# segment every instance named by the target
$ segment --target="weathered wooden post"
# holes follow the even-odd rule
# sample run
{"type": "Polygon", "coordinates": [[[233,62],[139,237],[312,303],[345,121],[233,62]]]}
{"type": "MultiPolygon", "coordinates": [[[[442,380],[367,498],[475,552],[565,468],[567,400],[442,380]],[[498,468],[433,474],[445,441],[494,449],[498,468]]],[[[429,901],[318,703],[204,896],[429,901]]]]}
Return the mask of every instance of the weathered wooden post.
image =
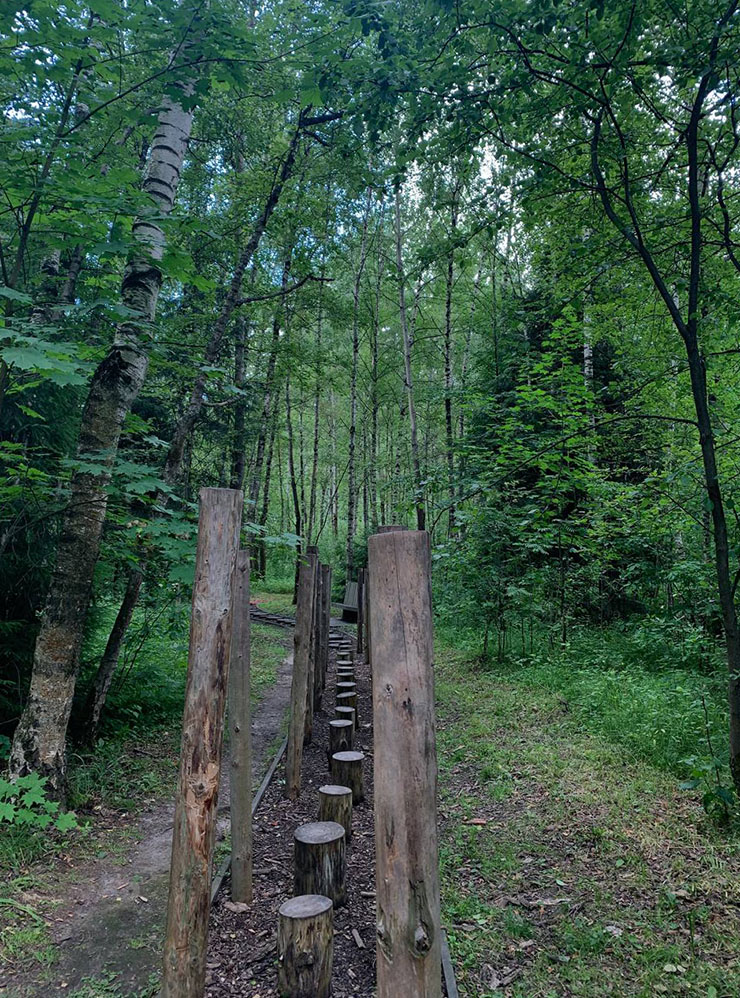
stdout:
{"type": "Polygon", "coordinates": [[[441,947],[436,796],[437,786],[429,536],[426,532],[404,531],[380,534],[369,538],[370,592],[370,622],[372,638],[374,729],[374,790],[377,914],[377,998],[441,998],[441,947]]]}
{"type": "Polygon", "coordinates": [[[364,800],[363,764],[365,757],[363,752],[349,750],[334,753],[331,758],[331,773],[332,779],[336,784],[351,787],[354,805],[360,803],[364,800]]]}
{"type": "Polygon", "coordinates": [[[310,630],[309,653],[307,681],[307,696],[304,735],[304,744],[308,744],[312,741],[313,729],[314,701],[314,690],[317,656],[317,612],[319,567],[318,554],[318,547],[310,544],[307,548],[307,556],[312,566],[313,574],[313,584],[312,601],[310,615],[310,630]]]}
{"type": "Polygon", "coordinates": [[[291,711],[286,759],[286,775],[285,794],[291,799],[297,799],[301,789],[301,770],[307,711],[310,646],[315,574],[312,556],[306,556],[300,561],[296,613],[296,625],[294,635],[294,652],[291,691],[291,711]]]}
{"type": "Polygon", "coordinates": [[[348,706],[355,709],[355,720],[356,726],[359,722],[357,708],[357,696],[356,692],[338,692],[336,698],[336,706],[348,706]]]}
{"type": "Polygon", "coordinates": [[[181,744],[180,769],[174,821],[169,894],[161,992],[162,998],[202,998],[205,984],[208,925],[210,902],[210,878],[223,739],[224,713],[232,633],[232,597],[243,502],[241,491],[207,488],[200,491],[200,510],[191,618],[188,669],[181,744]]]}
{"type": "Polygon", "coordinates": [[[347,843],[351,840],[351,824],[353,805],[351,788],[338,785],[329,784],[319,787],[319,820],[336,822],[344,826],[347,843]]]}
{"type": "Polygon", "coordinates": [[[323,566],[317,559],[316,568],[316,591],[314,603],[314,638],[312,704],[312,713],[321,709],[321,699],[324,688],[323,647],[324,638],[323,615],[323,585],[324,579],[323,566]]]}
{"type": "Polygon", "coordinates": [[[353,750],[353,743],[354,725],[352,720],[337,719],[329,721],[329,745],[327,753],[327,758],[330,770],[332,756],[337,752],[353,750]]]}
{"type": "Polygon", "coordinates": [[[345,881],[346,867],[345,834],[343,826],[335,822],[320,821],[304,824],[294,831],[294,894],[321,894],[331,898],[336,907],[343,904],[345,899],[345,881]]]}
{"type": "Polygon", "coordinates": [[[322,590],[323,614],[324,638],[322,652],[322,666],[325,686],[329,657],[329,639],[331,624],[331,600],[332,570],[330,565],[322,565],[322,590]]]}
{"type": "Polygon", "coordinates": [[[365,611],[364,604],[365,574],[365,569],[360,569],[358,573],[358,603],[356,633],[356,649],[358,656],[362,656],[364,648],[363,629],[364,631],[364,615],[365,611]]]}
{"type": "Polygon", "coordinates": [[[251,722],[250,691],[250,551],[241,549],[237,557],[233,598],[233,621],[228,693],[228,713],[231,767],[230,772],[231,879],[231,897],[233,902],[252,903],[252,822],[251,817],[252,789],[251,722]]]}
{"type": "Polygon", "coordinates": [[[352,722],[353,728],[353,734],[356,729],[356,712],[353,707],[343,706],[336,706],[335,711],[336,719],[349,720],[352,722]]]}
{"type": "Polygon", "coordinates": [[[278,933],[278,990],[281,998],[329,998],[331,991],[331,979],[333,956],[333,905],[331,899],[321,895],[310,894],[295,897],[283,903],[279,910],[278,933]]]}

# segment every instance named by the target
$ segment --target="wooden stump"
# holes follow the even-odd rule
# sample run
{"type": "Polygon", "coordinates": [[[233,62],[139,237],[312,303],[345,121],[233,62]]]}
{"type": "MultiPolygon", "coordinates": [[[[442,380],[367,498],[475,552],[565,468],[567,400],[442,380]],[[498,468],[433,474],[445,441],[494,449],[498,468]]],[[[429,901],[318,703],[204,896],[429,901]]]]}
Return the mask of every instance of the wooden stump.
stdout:
{"type": "Polygon", "coordinates": [[[358,721],[357,704],[357,692],[338,692],[336,699],[336,706],[348,706],[354,708],[356,713],[355,722],[357,726],[358,721]]]}
{"type": "Polygon", "coordinates": [[[349,751],[353,749],[353,742],[354,726],[352,720],[333,720],[329,722],[329,746],[327,754],[329,769],[331,769],[331,758],[336,752],[349,751]]]}
{"type": "Polygon", "coordinates": [[[337,694],[342,693],[356,693],[357,691],[356,683],[353,681],[341,680],[336,683],[337,694]]]}
{"type": "Polygon", "coordinates": [[[303,894],[322,894],[331,899],[336,907],[342,905],[345,899],[345,878],[346,868],[345,845],[345,831],[341,824],[331,821],[302,824],[294,833],[294,887],[296,895],[303,894]]]}
{"type": "Polygon", "coordinates": [[[352,839],[351,824],[353,804],[351,787],[328,784],[319,787],[319,820],[336,822],[344,827],[347,843],[352,839]]]}
{"type": "Polygon", "coordinates": [[[333,754],[332,759],[331,770],[332,778],[336,784],[351,787],[354,805],[364,801],[363,763],[365,758],[363,753],[358,751],[344,751],[333,754]]]}
{"type": "Polygon", "coordinates": [[[353,736],[356,729],[356,712],[353,707],[345,706],[337,706],[335,709],[336,719],[349,720],[352,722],[353,728],[353,736]]]}
{"type": "Polygon", "coordinates": [[[333,953],[333,905],[331,899],[321,895],[310,894],[295,897],[283,903],[279,909],[278,930],[278,990],[281,998],[329,998],[331,991],[331,980],[333,953]]]}

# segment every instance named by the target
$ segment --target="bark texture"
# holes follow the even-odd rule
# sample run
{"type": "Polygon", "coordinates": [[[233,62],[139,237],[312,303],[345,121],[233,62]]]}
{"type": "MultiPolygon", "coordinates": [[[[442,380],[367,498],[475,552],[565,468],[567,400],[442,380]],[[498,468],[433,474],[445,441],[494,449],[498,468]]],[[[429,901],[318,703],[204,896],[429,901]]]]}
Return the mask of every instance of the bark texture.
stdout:
{"type": "Polygon", "coordinates": [[[328,897],[311,894],[295,897],[283,903],[279,910],[278,933],[278,990],[281,998],[329,998],[331,991],[331,980],[333,956],[333,903],[328,897]]]}
{"type": "Polygon", "coordinates": [[[239,490],[203,489],[200,496],[200,513],[193,594],[187,682],[181,744],[179,781],[175,809],[161,998],[202,998],[205,986],[207,941],[210,904],[210,877],[221,764],[226,693],[231,652],[233,591],[243,500],[239,490]]]}
{"type": "Polygon", "coordinates": [[[193,110],[184,110],[177,102],[165,97],[151,148],[149,162],[142,185],[156,206],[152,212],[140,214],[131,230],[137,248],[128,262],[122,282],[121,302],[137,315],[118,327],[112,346],[94,374],[82,416],[77,454],[79,459],[91,458],[106,470],[90,472],[82,467],[74,474],[70,486],[69,503],[62,520],[55,565],[35,649],[32,676],[27,702],[14,736],[10,762],[11,774],[16,777],[33,770],[49,778],[49,789],[61,796],[64,784],[66,735],[79,666],[79,657],[107,505],[107,489],[123,423],[144,382],[147,368],[147,343],[162,278],[159,267],[165,248],[165,233],[155,218],[172,211],[192,125],[193,110]]]}
{"type": "Polygon", "coordinates": [[[374,732],[374,787],[377,912],[377,966],[378,998],[394,998],[402,994],[411,998],[441,998],[440,903],[436,799],[437,795],[430,561],[429,536],[424,532],[392,531],[369,538],[370,614],[372,637],[374,732]]]}
{"type": "Polygon", "coordinates": [[[247,903],[252,902],[252,769],[250,681],[251,647],[249,592],[250,582],[250,552],[242,549],[237,558],[233,597],[233,618],[232,641],[228,691],[229,704],[230,785],[231,852],[231,901],[247,903]]]}
{"type": "Polygon", "coordinates": [[[294,832],[294,888],[296,895],[305,894],[320,894],[330,898],[337,908],[345,902],[346,850],[345,845],[345,832],[342,825],[334,822],[313,822],[301,826],[294,832]]]}

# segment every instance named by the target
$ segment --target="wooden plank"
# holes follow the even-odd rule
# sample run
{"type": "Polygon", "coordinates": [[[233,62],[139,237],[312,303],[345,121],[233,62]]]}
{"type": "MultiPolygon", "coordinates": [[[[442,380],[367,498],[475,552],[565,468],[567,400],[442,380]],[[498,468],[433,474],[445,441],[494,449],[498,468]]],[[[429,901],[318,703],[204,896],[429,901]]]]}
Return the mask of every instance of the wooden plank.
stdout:
{"type": "Polygon", "coordinates": [[[181,747],[180,772],[174,822],[168,908],[161,993],[162,998],[202,998],[205,984],[211,869],[223,739],[224,714],[232,631],[232,593],[243,502],[241,491],[222,489],[202,489],[200,495],[200,513],[193,594],[187,681],[181,747]]]}
{"type": "Polygon", "coordinates": [[[377,998],[441,998],[441,940],[436,797],[437,793],[430,558],[429,534],[422,531],[392,531],[369,537],[370,595],[373,683],[375,828],[377,915],[377,998]]]}
{"type": "Polygon", "coordinates": [[[230,782],[231,866],[231,897],[234,902],[252,903],[252,825],[251,821],[252,765],[250,688],[250,626],[249,603],[250,573],[250,552],[245,549],[238,553],[235,573],[232,642],[228,694],[229,699],[230,767],[230,782]]]}
{"type": "Polygon", "coordinates": [[[446,990],[447,994],[447,998],[459,998],[459,994],[457,986],[446,932],[442,929],[441,944],[442,967],[446,990]]]}

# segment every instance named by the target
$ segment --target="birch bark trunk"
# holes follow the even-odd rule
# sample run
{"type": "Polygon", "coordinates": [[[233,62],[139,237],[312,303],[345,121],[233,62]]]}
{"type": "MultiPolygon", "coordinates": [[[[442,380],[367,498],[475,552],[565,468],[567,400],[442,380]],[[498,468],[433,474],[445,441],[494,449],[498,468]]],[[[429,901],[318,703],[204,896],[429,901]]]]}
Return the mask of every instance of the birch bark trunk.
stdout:
{"type": "MultiPolygon", "coordinates": [[[[31,683],[27,702],[15,732],[10,761],[10,771],[14,778],[33,770],[48,778],[50,790],[61,797],[64,783],[66,734],[79,667],[79,657],[107,505],[107,489],[123,423],[143,384],[147,369],[147,345],[162,279],[159,266],[165,250],[165,234],[155,217],[172,212],[195,113],[168,97],[164,97],[142,187],[154,203],[155,214],[150,210],[139,214],[131,229],[136,248],[125,268],[121,290],[121,302],[137,316],[118,326],[112,346],[94,374],[82,416],[77,452],[80,460],[93,459],[97,470],[88,472],[82,465],[71,477],[69,503],[62,520],[56,562],[35,648],[31,683]]],[[[185,84],[182,91],[189,97],[193,87],[185,84]]]]}

